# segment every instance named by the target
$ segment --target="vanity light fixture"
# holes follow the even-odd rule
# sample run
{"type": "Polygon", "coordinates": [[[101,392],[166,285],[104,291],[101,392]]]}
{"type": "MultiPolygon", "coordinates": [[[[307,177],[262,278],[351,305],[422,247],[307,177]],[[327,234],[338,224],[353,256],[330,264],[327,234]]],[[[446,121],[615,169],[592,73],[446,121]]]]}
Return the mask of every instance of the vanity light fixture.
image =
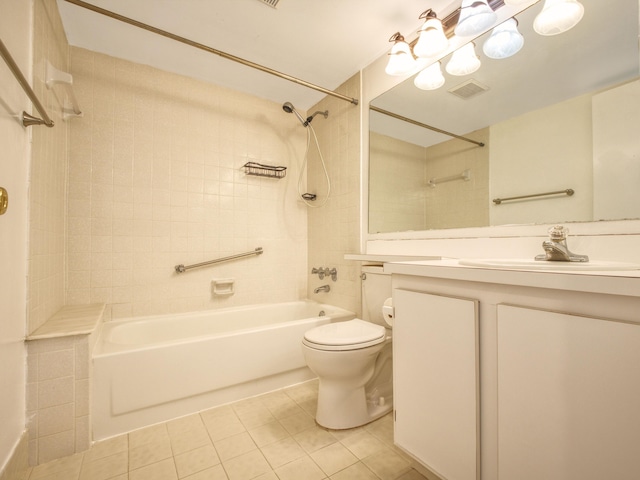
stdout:
{"type": "Polygon", "coordinates": [[[413,49],[414,54],[418,57],[422,58],[427,57],[432,57],[444,51],[449,46],[449,41],[444,32],[442,22],[438,19],[436,14],[432,9],[428,9],[417,18],[426,20],[421,28],[420,27],[418,40],[413,49]]]}
{"type": "Polygon", "coordinates": [[[452,75],[459,76],[468,75],[480,69],[481,63],[475,51],[475,43],[469,42],[461,47],[453,53],[445,68],[448,73],[452,75]]]}
{"type": "Polygon", "coordinates": [[[582,19],[584,12],[584,8],[582,4],[576,0],[546,0],[542,10],[536,17],[533,24],[534,30],[539,34],[545,36],[557,35],[565,32],[572,28],[582,19]]]}
{"type": "Polygon", "coordinates": [[[514,18],[510,18],[494,28],[490,36],[483,45],[483,51],[486,56],[493,59],[502,59],[507,58],[515,54],[521,49],[524,44],[524,39],[518,30],[518,21],[514,18]]]}
{"type": "Polygon", "coordinates": [[[440,88],[445,83],[445,79],[442,73],[440,61],[438,61],[421,71],[414,79],[414,85],[418,88],[424,90],[434,90],[440,88]]]}
{"type": "Polygon", "coordinates": [[[487,0],[463,0],[461,6],[459,19],[454,31],[457,36],[472,36],[480,33],[495,23],[497,19],[497,15],[489,5],[487,0]]]}
{"type": "Polygon", "coordinates": [[[398,32],[390,37],[389,42],[395,42],[389,54],[389,61],[385,69],[385,72],[390,75],[397,76],[406,75],[416,68],[417,64],[410,47],[403,36],[398,32]]]}

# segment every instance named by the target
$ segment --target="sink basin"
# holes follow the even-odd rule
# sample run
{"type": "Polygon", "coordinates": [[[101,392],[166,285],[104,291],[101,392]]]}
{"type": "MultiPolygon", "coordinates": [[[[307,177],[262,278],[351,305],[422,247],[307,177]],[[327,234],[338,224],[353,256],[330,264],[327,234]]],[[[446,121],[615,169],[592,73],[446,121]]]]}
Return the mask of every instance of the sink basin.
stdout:
{"type": "Polygon", "coordinates": [[[457,262],[462,266],[484,267],[502,269],[541,270],[562,271],[612,271],[635,270],[640,270],[640,264],[606,261],[572,262],[542,261],[537,261],[533,259],[461,259],[457,262]]]}

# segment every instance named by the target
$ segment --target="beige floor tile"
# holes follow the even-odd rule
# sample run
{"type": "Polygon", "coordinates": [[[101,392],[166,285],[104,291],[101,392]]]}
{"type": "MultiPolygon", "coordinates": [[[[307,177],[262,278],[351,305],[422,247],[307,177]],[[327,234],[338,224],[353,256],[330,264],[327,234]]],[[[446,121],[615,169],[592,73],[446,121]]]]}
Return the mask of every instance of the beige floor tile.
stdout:
{"type": "Polygon", "coordinates": [[[307,453],[310,453],[337,442],[336,437],[326,430],[319,427],[307,429],[295,435],[294,438],[307,453]]]}
{"type": "Polygon", "coordinates": [[[129,470],[131,471],[172,457],[173,455],[169,438],[155,437],[154,441],[140,445],[129,450],[129,470]]]}
{"type": "Polygon", "coordinates": [[[54,478],[56,477],[53,475],[68,475],[68,479],[78,479],[83,461],[83,453],[74,455],[51,461],[34,467],[29,478],[35,480],[54,478]]]}
{"type": "Polygon", "coordinates": [[[92,462],[83,463],[79,478],[81,480],[104,480],[127,473],[128,464],[128,452],[121,452],[116,454],[98,459],[92,462]]]}
{"type": "Polygon", "coordinates": [[[307,429],[316,427],[315,419],[300,409],[300,412],[291,416],[279,419],[280,422],[287,431],[292,435],[299,433],[307,429]]]}
{"type": "Polygon", "coordinates": [[[424,476],[420,473],[414,469],[412,468],[410,471],[400,476],[397,480],[427,480],[427,477],[424,476]]]}
{"type": "Polygon", "coordinates": [[[244,410],[236,412],[240,420],[247,429],[252,429],[259,426],[272,422],[276,420],[267,407],[260,405],[252,405],[251,409],[244,410]]]}
{"type": "Polygon", "coordinates": [[[261,475],[260,475],[254,479],[252,480],[279,480],[277,476],[274,472],[268,472],[261,475]]]}
{"type": "Polygon", "coordinates": [[[222,465],[217,465],[207,469],[184,478],[184,480],[229,480],[222,465]]]}
{"type": "Polygon", "coordinates": [[[231,407],[224,413],[211,410],[201,414],[204,423],[210,437],[213,442],[239,434],[246,431],[246,429],[231,407]]]}
{"type": "Polygon", "coordinates": [[[193,474],[214,466],[220,464],[220,460],[213,446],[214,445],[207,445],[175,456],[174,458],[178,475],[181,479],[193,474]]]}
{"type": "Polygon", "coordinates": [[[378,477],[361,462],[358,462],[335,474],[330,477],[331,480],[379,480],[378,477]]]}
{"type": "Polygon", "coordinates": [[[129,480],[178,480],[178,478],[173,459],[169,458],[160,462],[154,463],[129,472],[129,480]]]}
{"type": "Polygon", "coordinates": [[[164,440],[168,440],[167,424],[158,424],[131,432],[129,435],[129,448],[132,449],[148,443],[156,442],[164,440]]]}
{"type": "Polygon", "coordinates": [[[345,446],[357,457],[361,460],[374,454],[379,451],[388,449],[386,445],[365,430],[363,430],[342,440],[341,443],[345,446]]]}
{"type": "Polygon", "coordinates": [[[340,443],[335,443],[310,454],[311,457],[318,466],[329,476],[330,476],[348,467],[353,464],[358,462],[358,459],[345,447],[340,443]]]}
{"type": "Polygon", "coordinates": [[[304,383],[288,388],[284,389],[285,393],[297,403],[299,404],[305,401],[310,400],[317,398],[317,388],[313,388],[311,384],[304,383]]]}
{"type": "Polygon", "coordinates": [[[128,435],[123,435],[95,443],[85,454],[84,458],[84,462],[91,462],[114,454],[128,451],[128,435]]]}
{"type": "Polygon", "coordinates": [[[362,460],[364,464],[378,476],[381,480],[393,480],[410,471],[411,467],[409,463],[390,449],[386,449],[378,452],[362,460]]]}
{"type": "Polygon", "coordinates": [[[289,437],[275,443],[269,444],[261,449],[263,454],[273,469],[277,468],[299,458],[306,456],[305,452],[293,438],[289,437]]]}
{"type": "Polygon", "coordinates": [[[375,436],[384,443],[389,446],[393,446],[393,437],[394,426],[393,417],[391,413],[390,413],[370,424],[369,424],[364,427],[368,432],[375,436]]]}
{"type": "Polygon", "coordinates": [[[298,480],[302,479],[307,480],[322,480],[326,477],[323,471],[312,461],[310,457],[305,456],[276,469],[275,472],[280,480],[298,480]]]}
{"type": "Polygon", "coordinates": [[[253,441],[251,437],[247,432],[243,432],[243,433],[214,442],[215,448],[220,458],[223,462],[251,451],[257,449],[256,445],[253,441]]]}
{"type": "Polygon", "coordinates": [[[277,419],[281,419],[289,417],[293,415],[299,414],[304,412],[297,403],[287,396],[286,398],[284,398],[278,403],[272,406],[267,405],[267,407],[271,412],[277,419]]]}
{"type": "Polygon", "coordinates": [[[267,461],[259,450],[256,450],[223,462],[224,468],[230,480],[249,480],[272,471],[267,461]]]}
{"type": "Polygon", "coordinates": [[[198,416],[199,424],[195,424],[188,428],[187,428],[185,424],[184,428],[171,428],[169,425],[169,437],[174,456],[203,446],[212,445],[212,443],[207,430],[198,416]]]}
{"type": "Polygon", "coordinates": [[[275,421],[250,430],[249,433],[258,447],[262,447],[269,444],[283,439],[289,436],[289,434],[279,422],[275,421]]]}

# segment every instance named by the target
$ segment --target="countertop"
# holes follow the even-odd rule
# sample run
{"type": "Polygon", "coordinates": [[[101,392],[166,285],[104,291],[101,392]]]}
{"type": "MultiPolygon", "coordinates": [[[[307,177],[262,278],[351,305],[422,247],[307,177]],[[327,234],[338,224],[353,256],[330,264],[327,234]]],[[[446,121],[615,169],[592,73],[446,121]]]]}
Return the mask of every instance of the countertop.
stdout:
{"type": "Polygon", "coordinates": [[[538,288],[542,288],[604,294],[640,297],[640,270],[602,271],[573,271],[533,270],[461,265],[458,259],[444,258],[439,260],[388,262],[384,263],[384,271],[388,273],[465,281],[513,285],[538,288]]]}

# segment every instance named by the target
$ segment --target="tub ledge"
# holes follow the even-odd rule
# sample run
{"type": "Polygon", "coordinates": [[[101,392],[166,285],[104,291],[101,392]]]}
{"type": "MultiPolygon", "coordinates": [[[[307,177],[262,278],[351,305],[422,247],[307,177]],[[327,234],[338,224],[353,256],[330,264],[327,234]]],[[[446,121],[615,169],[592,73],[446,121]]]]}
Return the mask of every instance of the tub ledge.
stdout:
{"type": "Polygon", "coordinates": [[[99,304],[77,305],[72,305],[64,306],[59,310],[42,325],[26,337],[27,341],[64,337],[79,335],[89,335],[95,331],[101,320],[105,309],[105,303],[97,303],[99,304]]]}

